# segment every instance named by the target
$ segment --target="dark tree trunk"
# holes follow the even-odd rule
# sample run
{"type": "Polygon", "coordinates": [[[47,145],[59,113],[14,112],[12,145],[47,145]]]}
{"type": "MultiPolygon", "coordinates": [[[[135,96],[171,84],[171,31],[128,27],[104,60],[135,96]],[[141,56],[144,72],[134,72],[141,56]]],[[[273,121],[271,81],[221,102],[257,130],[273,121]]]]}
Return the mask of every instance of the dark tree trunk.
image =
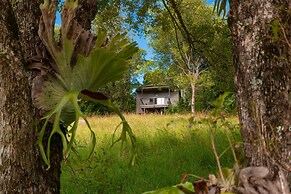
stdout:
{"type": "Polygon", "coordinates": [[[287,42],[291,43],[291,16],[290,12],[291,4],[291,0],[263,0],[259,1],[247,0],[230,0],[229,25],[232,33],[234,53],[234,62],[236,70],[236,76],[235,80],[237,89],[237,93],[238,107],[247,164],[250,166],[265,166],[269,168],[273,177],[278,178],[279,170],[290,176],[291,166],[291,89],[291,49],[287,42]],[[280,34],[278,40],[276,40],[270,24],[277,19],[284,28],[284,34],[282,29],[278,29],[280,34]]]}
{"type": "Polygon", "coordinates": [[[76,13],[76,19],[78,23],[82,25],[82,27],[86,30],[90,30],[91,28],[91,21],[94,19],[97,12],[97,1],[95,0],[79,0],[79,5],[78,9],[76,13]]]}
{"type": "Polygon", "coordinates": [[[40,12],[38,8],[41,1],[24,1],[15,3],[5,0],[0,1],[0,10],[1,14],[0,25],[1,30],[0,43],[0,94],[1,98],[0,111],[0,162],[1,164],[0,193],[58,193],[60,189],[59,179],[60,175],[60,151],[53,155],[55,161],[51,170],[46,171],[40,156],[36,142],[35,128],[33,124],[35,120],[34,108],[32,103],[30,86],[29,75],[26,69],[27,60],[35,54],[35,44],[40,41],[37,35],[38,23],[40,12]]]}
{"type": "MultiPolygon", "coordinates": [[[[52,145],[51,168],[46,170],[47,166],[43,162],[36,144],[37,134],[34,126],[35,122],[40,116],[33,102],[31,88],[35,85],[36,77],[42,72],[32,72],[28,70],[30,59],[37,55],[36,50],[36,46],[42,44],[38,35],[38,24],[41,13],[39,7],[43,0],[36,0],[32,1],[26,0],[22,1],[0,0],[0,11],[1,15],[0,20],[0,114],[0,193],[60,193],[60,178],[61,168],[60,164],[62,155],[60,141],[58,136],[54,137],[52,145]]],[[[94,0],[89,1],[84,1],[86,5],[90,4],[92,5],[88,11],[83,9],[79,12],[78,18],[81,18],[81,13],[86,12],[80,22],[88,28],[95,12],[96,4],[94,0]]]]}

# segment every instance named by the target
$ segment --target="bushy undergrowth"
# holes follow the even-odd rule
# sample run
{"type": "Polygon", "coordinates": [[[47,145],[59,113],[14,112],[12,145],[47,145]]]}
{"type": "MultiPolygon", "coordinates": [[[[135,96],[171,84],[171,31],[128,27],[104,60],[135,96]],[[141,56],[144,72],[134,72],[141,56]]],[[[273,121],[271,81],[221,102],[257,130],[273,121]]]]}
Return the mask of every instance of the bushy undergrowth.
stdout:
{"type": "MultiPolygon", "coordinates": [[[[97,142],[94,154],[89,160],[85,160],[87,155],[85,147],[89,137],[85,130],[79,129],[76,146],[78,154],[71,154],[67,161],[64,162],[62,166],[61,189],[62,193],[89,193],[112,194],[116,193],[137,194],[163,187],[178,184],[184,173],[189,173],[206,178],[211,173],[217,173],[217,164],[213,153],[208,126],[200,120],[205,116],[201,115],[195,119],[195,124],[193,128],[188,129],[188,115],[126,115],[128,120],[133,129],[138,141],[138,152],[137,163],[133,166],[128,165],[129,159],[126,155],[120,155],[120,148],[118,145],[111,148],[111,139],[115,128],[119,123],[118,117],[113,116],[107,117],[91,117],[92,127],[97,135],[97,142]]],[[[228,148],[227,139],[225,135],[225,131],[217,130],[215,136],[215,140],[218,152],[221,153],[228,148]]],[[[221,158],[222,165],[226,167],[232,167],[233,163],[233,159],[229,150],[221,158]]],[[[233,136],[235,141],[240,141],[239,131],[232,131],[233,136]]],[[[231,118],[233,123],[237,123],[237,118],[231,118]]]]}

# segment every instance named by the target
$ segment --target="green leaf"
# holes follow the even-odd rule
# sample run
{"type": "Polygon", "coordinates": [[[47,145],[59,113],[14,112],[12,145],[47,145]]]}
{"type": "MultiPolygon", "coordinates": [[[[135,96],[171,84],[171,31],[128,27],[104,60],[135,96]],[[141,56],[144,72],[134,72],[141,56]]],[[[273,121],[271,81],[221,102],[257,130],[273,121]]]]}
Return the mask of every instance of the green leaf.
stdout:
{"type": "Polygon", "coordinates": [[[224,107],[224,103],[226,99],[230,94],[230,92],[225,92],[225,93],[221,95],[215,100],[210,104],[214,107],[214,111],[213,109],[212,114],[214,116],[219,116],[217,115],[224,111],[223,109],[224,107]]]}
{"type": "Polygon", "coordinates": [[[96,48],[90,53],[88,57],[86,57],[79,55],[76,66],[75,66],[71,75],[74,79],[72,84],[73,88],[79,91],[85,89],[95,91],[104,86],[109,82],[121,79],[124,73],[128,68],[128,61],[125,57],[131,57],[137,50],[135,44],[130,44],[129,46],[130,48],[126,47],[118,52],[114,52],[107,48],[96,48]],[[127,52],[125,56],[123,52],[127,52]],[[128,48],[130,51],[128,52],[128,48]]]}
{"type": "Polygon", "coordinates": [[[272,22],[271,27],[273,35],[273,39],[274,41],[278,41],[279,39],[280,26],[280,22],[279,19],[276,19],[272,22]]]}

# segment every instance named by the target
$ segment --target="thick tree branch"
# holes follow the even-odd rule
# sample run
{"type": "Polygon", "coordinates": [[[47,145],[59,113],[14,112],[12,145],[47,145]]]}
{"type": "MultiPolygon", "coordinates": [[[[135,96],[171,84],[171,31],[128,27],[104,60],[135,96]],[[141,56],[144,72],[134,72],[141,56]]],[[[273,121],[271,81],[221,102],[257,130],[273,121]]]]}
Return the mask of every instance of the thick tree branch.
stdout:
{"type": "Polygon", "coordinates": [[[91,28],[91,23],[95,17],[95,16],[97,12],[97,1],[95,0],[78,0],[78,4],[79,4],[78,8],[76,12],[76,16],[75,17],[78,23],[86,30],[90,30],[91,28]]]}

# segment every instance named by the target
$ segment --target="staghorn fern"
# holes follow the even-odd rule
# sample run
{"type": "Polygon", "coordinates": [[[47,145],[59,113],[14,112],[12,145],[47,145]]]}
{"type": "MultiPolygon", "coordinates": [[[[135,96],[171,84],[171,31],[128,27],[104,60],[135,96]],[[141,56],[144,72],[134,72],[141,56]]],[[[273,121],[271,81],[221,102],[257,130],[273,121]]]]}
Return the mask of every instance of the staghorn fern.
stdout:
{"type": "Polygon", "coordinates": [[[56,42],[54,35],[54,27],[56,8],[56,0],[45,0],[41,7],[42,15],[39,26],[39,35],[42,41],[52,58],[54,63],[51,65],[55,73],[48,78],[43,87],[43,91],[37,96],[37,102],[40,108],[49,111],[42,119],[44,123],[40,130],[37,143],[38,143],[43,160],[50,168],[50,145],[52,136],[56,133],[60,135],[62,140],[64,157],[67,157],[68,153],[72,147],[78,126],[78,122],[81,118],[85,120],[87,126],[91,133],[91,141],[90,156],[94,149],[96,140],[95,136],[86,117],[82,112],[79,105],[79,100],[90,100],[107,106],[119,115],[123,126],[121,136],[114,143],[120,141],[125,142],[128,136],[130,137],[132,149],[132,161],[134,158],[135,138],[130,127],[119,109],[112,104],[108,98],[101,93],[97,92],[99,88],[103,87],[109,82],[123,78],[123,74],[128,68],[128,62],[137,51],[136,43],[129,43],[124,34],[118,34],[108,42],[106,32],[99,31],[97,35],[97,39],[89,32],[84,30],[74,19],[75,14],[78,4],[76,0],[67,0],[64,4],[62,12],[62,21],[60,42],[56,42]],[[43,145],[43,138],[49,122],[53,121],[53,128],[49,136],[46,151],[43,145]],[[67,133],[61,130],[60,126],[67,128],[67,133]]]}

